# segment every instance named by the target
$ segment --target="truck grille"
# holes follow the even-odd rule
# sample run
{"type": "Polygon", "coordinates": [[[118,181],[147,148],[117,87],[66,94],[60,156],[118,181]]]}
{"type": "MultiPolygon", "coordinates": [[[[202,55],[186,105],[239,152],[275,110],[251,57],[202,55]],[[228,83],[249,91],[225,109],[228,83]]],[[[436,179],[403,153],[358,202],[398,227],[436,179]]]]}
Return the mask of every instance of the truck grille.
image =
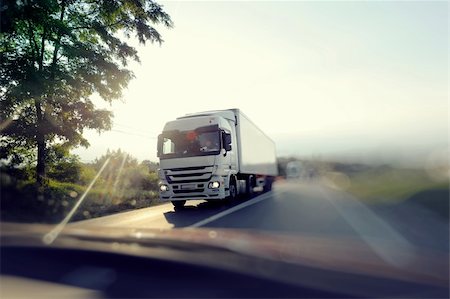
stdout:
{"type": "Polygon", "coordinates": [[[181,168],[165,169],[165,173],[168,184],[176,184],[204,182],[208,182],[211,178],[212,171],[214,166],[201,166],[199,167],[191,167],[181,168]]]}
{"type": "MultiPolygon", "coordinates": [[[[167,181],[171,184],[197,183],[198,182],[207,182],[211,179],[213,168],[213,166],[205,166],[201,167],[193,167],[181,168],[169,169],[165,170],[165,174],[167,181]]],[[[182,190],[185,191],[187,190],[182,190]]]]}

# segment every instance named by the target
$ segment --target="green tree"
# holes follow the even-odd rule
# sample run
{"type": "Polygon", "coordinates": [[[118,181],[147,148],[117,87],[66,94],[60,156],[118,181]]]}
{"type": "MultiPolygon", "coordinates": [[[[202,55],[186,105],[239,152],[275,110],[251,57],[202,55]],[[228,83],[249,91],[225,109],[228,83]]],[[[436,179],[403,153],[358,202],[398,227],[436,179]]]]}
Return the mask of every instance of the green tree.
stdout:
{"type": "Polygon", "coordinates": [[[52,179],[56,180],[60,182],[66,182],[75,183],[80,181],[81,175],[82,164],[79,157],[76,155],[70,154],[69,148],[63,145],[54,145],[51,150],[48,151],[47,160],[46,164],[48,165],[48,177],[52,179]]]}
{"type": "Polygon", "coordinates": [[[137,159],[120,149],[116,150],[107,150],[107,153],[96,159],[92,165],[92,167],[98,172],[106,162],[107,164],[97,184],[115,192],[119,190],[133,189],[138,190],[157,190],[158,182],[158,177],[155,169],[149,169],[155,167],[155,163],[145,160],[139,164],[137,159]]]}
{"type": "Polygon", "coordinates": [[[159,163],[148,160],[143,160],[140,166],[146,167],[147,168],[149,172],[156,172],[159,167],[159,163]]]}
{"type": "Polygon", "coordinates": [[[37,150],[36,179],[39,187],[44,185],[46,173],[46,159],[48,148],[57,143],[63,143],[67,146],[90,145],[82,135],[85,128],[96,129],[100,132],[111,128],[111,111],[96,109],[90,98],[95,93],[108,102],[121,97],[121,91],[133,77],[133,73],[126,67],[129,60],[139,61],[136,49],[125,42],[134,34],[140,43],[153,42],[162,43],[161,36],[153,26],[159,24],[168,27],[173,26],[169,16],[160,5],[150,0],[27,0],[21,1],[7,0],[1,2],[0,59],[0,128],[1,132],[0,145],[4,150],[1,158],[8,158],[18,147],[37,150]]]}
{"type": "Polygon", "coordinates": [[[116,150],[112,150],[108,149],[106,153],[99,158],[96,158],[93,163],[94,168],[99,171],[109,158],[108,167],[116,170],[120,168],[134,168],[138,167],[138,160],[134,157],[127,153],[123,151],[120,148],[116,150]]]}

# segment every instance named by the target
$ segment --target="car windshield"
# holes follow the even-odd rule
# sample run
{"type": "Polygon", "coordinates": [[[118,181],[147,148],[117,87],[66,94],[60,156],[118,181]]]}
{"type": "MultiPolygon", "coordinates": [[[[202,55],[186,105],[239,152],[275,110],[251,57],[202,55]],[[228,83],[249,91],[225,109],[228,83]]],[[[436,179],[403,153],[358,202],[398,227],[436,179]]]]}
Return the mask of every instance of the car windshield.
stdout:
{"type": "MultiPolygon", "coordinates": [[[[156,0],[75,1],[49,0],[45,1],[2,1],[0,7],[0,189],[1,232],[0,247],[12,250],[25,245],[50,251],[60,246],[66,249],[88,244],[94,252],[101,243],[117,251],[133,245],[120,253],[142,258],[155,255],[186,261],[174,251],[190,244],[190,254],[204,254],[204,261],[189,258],[185,263],[206,266],[213,262],[230,271],[235,271],[230,252],[254,259],[237,262],[248,274],[290,285],[307,281],[313,289],[322,289],[323,284],[356,292],[339,297],[384,297],[372,290],[390,290],[395,286],[403,290],[387,293],[385,297],[408,297],[404,290],[425,297],[440,297],[421,291],[424,284],[449,288],[449,124],[448,1],[178,1],[156,0]],[[156,240],[166,240],[144,253],[136,251],[156,240]],[[336,279],[315,270],[354,276],[336,279]],[[371,288],[358,282],[363,278],[373,277],[371,288]],[[191,244],[212,245],[216,254],[191,244]],[[404,281],[419,283],[418,288],[406,288],[404,281]],[[301,275],[290,270],[300,265],[305,267],[301,275]],[[26,235],[30,240],[7,245],[26,235]],[[259,262],[268,260],[274,263],[262,266],[259,262]]],[[[74,286],[88,286],[95,282],[109,290],[108,282],[129,274],[110,271],[110,264],[96,265],[62,256],[59,262],[80,262],[66,274],[47,279],[45,270],[56,269],[60,264],[47,259],[28,276],[60,284],[75,280],[74,286]]],[[[188,292],[204,288],[233,289],[233,282],[225,276],[206,275],[217,283],[191,288],[193,275],[160,265],[141,268],[141,289],[156,287],[188,292]],[[183,279],[170,279],[171,272],[179,274],[183,279]],[[153,284],[153,278],[167,279],[153,284]]],[[[36,255],[25,254],[19,258],[0,261],[8,269],[26,268],[36,255]]],[[[256,290],[260,284],[253,283],[248,290],[256,290]]],[[[122,257],[117,260],[126,266],[128,260],[122,257]]],[[[128,297],[125,292],[110,297],[128,297]]],[[[215,297],[206,292],[199,297],[215,297]]],[[[165,291],[154,296],[165,297],[165,291]]]]}

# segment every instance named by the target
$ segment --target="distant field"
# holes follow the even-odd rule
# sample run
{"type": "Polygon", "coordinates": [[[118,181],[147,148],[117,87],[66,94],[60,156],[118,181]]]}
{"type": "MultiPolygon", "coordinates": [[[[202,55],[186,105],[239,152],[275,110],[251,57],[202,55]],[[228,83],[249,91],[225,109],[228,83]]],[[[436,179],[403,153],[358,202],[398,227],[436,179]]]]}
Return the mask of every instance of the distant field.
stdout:
{"type": "Polygon", "coordinates": [[[364,200],[374,200],[378,201],[389,200],[389,201],[406,199],[417,193],[425,190],[440,189],[449,189],[448,181],[439,181],[433,180],[424,170],[410,169],[389,169],[384,171],[372,170],[359,173],[349,176],[350,182],[347,191],[364,200]]]}
{"type": "Polygon", "coordinates": [[[400,204],[406,201],[421,205],[449,219],[449,185],[448,180],[437,180],[433,178],[424,170],[410,169],[372,169],[357,173],[348,176],[349,180],[347,185],[346,191],[363,201],[374,204],[380,203],[381,204],[385,203],[400,204]]]}

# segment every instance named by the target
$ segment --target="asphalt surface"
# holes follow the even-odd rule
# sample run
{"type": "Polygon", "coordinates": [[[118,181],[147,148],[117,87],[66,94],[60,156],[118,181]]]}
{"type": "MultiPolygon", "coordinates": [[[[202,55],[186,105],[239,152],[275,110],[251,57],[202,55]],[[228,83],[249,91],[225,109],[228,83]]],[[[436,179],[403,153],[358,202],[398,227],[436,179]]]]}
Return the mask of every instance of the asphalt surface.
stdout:
{"type": "MultiPolygon", "coordinates": [[[[184,209],[175,211],[171,203],[166,203],[151,207],[104,217],[71,223],[70,226],[82,227],[88,225],[118,227],[164,229],[197,227],[242,229],[339,238],[345,236],[360,238],[374,246],[374,250],[381,250],[378,244],[387,244],[405,252],[413,251],[415,247],[447,252],[449,251],[449,231],[448,220],[416,204],[367,205],[347,193],[321,181],[284,181],[275,183],[271,192],[232,202],[225,202],[188,201],[184,209]]],[[[399,259],[390,255],[389,259],[399,259]]]]}

